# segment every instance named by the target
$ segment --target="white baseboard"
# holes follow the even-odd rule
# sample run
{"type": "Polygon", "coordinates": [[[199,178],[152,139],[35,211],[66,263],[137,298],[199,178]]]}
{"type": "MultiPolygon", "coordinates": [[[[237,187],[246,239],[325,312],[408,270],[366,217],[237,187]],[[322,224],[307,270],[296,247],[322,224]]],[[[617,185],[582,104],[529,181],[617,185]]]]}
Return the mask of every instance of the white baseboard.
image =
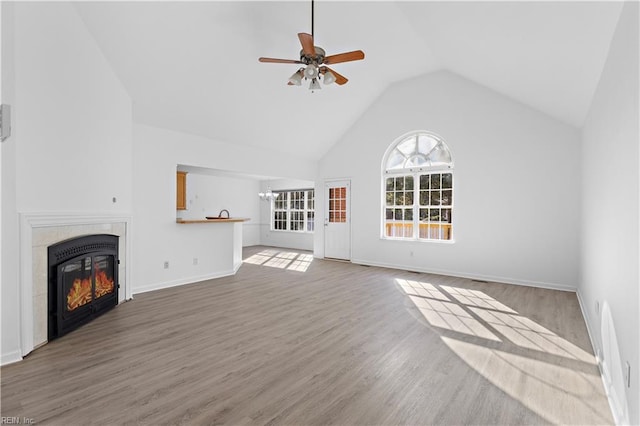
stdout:
{"type": "Polygon", "coordinates": [[[595,344],[594,336],[590,322],[588,321],[588,317],[584,300],[581,293],[579,289],[576,292],[577,297],[583,318],[586,326],[592,349],[598,363],[600,369],[600,356],[599,347],[595,344]]]}
{"type": "Polygon", "coordinates": [[[573,286],[563,284],[524,280],[507,277],[496,276],[468,273],[441,269],[425,268],[417,267],[413,265],[407,265],[387,264],[380,262],[372,262],[367,260],[357,259],[352,259],[351,262],[357,264],[402,270],[415,271],[413,272],[427,273],[457,277],[492,282],[542,288],[563,291],[576,292],[577,288],[573,286]]]}
{"type": "Polygon", "coordinates": [[[133,294],[138,294],[168,288],[179,286],[222,277],[234,275],[237,270],[232,270],[224,271],[198,276],[196,276],[169,281],[150,284],[139,287],[133,287],[133,294]]]}
{"type": "Polygon", "coordinates": [[[4,353],[1,355],[0,364],[1,365],[3,366],[21,361],[23,360],[20,350],[16,350],[8,353],[4,353]]]}

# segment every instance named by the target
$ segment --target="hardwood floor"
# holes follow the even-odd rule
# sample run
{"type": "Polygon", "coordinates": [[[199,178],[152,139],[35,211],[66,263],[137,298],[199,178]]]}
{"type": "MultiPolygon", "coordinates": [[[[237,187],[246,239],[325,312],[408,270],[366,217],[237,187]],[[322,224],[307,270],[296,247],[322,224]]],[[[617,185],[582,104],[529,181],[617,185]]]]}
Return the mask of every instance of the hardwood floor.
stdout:
{"type": "Polygon", "coordinates": [[[576,296],[572,293],[483,282],[313,259],[309,253],[263,247],[245,248],[245,262],[235,276],[141,294],[81,328],[32,352],[24,361],[1,368],[1,416],[29,417],[39,424],[73,425],[98,424],[382,424],[613,424],[576,296]]]}

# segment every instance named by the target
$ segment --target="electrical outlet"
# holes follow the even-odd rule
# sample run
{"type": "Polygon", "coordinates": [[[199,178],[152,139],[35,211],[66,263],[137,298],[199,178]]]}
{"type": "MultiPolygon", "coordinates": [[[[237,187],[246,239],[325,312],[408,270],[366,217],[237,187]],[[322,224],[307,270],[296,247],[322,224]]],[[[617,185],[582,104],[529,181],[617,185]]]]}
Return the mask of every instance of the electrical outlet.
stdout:
{"type": "Polygon", "coordinates": [[[165,261],[164,264],[164,269],[168,269],[169,267],[169,261],[165,261]]]}
{"type": "Polygon", "coordinates": [[[198,259],[199,258],[195,257],[193,259],[193,265],[198,265],[198,259]]]}
{"type": "Polygon", "coordinates": [[[4,142],[11,134],[11,106],[7,104],[2,104],[0,107],[0,141],[4,142]]]}
{"type": "Polygon", "coordinates": [[[629,362],[626,362],[625,364],[624,375],[624,379],[626,387],[629,388],[631,387],[631,368],[629,362]]]}

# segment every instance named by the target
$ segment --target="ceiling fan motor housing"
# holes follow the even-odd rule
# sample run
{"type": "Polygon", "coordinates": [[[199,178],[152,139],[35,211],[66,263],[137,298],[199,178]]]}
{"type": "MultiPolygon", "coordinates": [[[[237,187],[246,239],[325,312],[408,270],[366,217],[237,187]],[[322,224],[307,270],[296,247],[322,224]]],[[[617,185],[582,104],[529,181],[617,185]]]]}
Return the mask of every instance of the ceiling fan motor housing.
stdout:
{"type": "Polygon", "coordinates": [[[308,65],[312,63],[319,65],[323,63],[326,55],[325,50],[320,47],[314,45],[316,56],[306,55],[303,49],[300,52],[300,61],[301,61],[308,65]]]}

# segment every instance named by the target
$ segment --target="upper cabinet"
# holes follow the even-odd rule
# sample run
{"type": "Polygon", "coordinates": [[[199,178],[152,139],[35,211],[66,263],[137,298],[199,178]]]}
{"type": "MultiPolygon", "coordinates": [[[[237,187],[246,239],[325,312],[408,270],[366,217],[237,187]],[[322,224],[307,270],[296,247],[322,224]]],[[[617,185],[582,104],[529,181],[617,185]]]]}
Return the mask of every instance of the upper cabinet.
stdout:
{"type": "Polygon", "coordinates": [[[177,189],[176,210],[187,210],[186,195],[186,177],[187,173],[178,171],[176,175],[177,177],[177,189]]]}

